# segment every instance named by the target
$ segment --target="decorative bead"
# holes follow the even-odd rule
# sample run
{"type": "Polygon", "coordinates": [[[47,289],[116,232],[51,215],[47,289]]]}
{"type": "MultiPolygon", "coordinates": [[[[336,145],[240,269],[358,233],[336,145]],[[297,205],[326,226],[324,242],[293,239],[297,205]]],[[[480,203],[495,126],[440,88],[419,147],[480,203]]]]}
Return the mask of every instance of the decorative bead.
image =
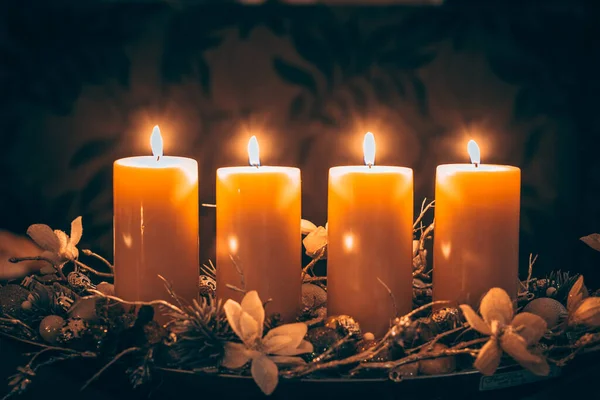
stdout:
{"type": "Polygon", "coordinates": [[[25,316],[25,311],[22,307],[22,303],[28,299],[30,292],[21,286],[13,284],[9,284],[0,288],[0,312],[4,315],[8,315],[15,318],[21,319],[25,316]]]}
{"type": "Polygon", "coordinates": [[[51,315],[45,317],[40,323],[39,328],[39,332],[43,339],[49,343],[56,344],[57,340],[62,328],[65,324],[65,320],[61,317],[56,315],[51,315]]]}
{"type": "Polygon", "coordinates": [[[101,282],[96,286],[96,290],[97,290],[105,295],[110,296],[114,296],[115,292],[113,284],[106,282],[101,282]]]}
{"type": "MultiPolygon", "coordinates": [[[[422,374],[429,375],[437,375],[448,374],[456,370],[456,361],[454,356],[446,356],[437,358],[419,361],[419,370],[422,374]]],[[[436,352],[449,348],[441,343],[434,343],[432,351],[429,346],[423,347],[419,353],[421,354],[431,352],[429,351],[436,352]]]]}
{"type": "Polygon", "coordinates": [[[310,309],[317,308],[325,306],[327,299],[327,293],[324,289],[317,285],[309,283],[302,284],[302,304],[305,309],[310,309]]]}
{"type": "Polygon", "coordinates": [[[80,318],[86,320],[93,320],[97,318],[96,310],[96,306],[97,298],[80,298],[69,310],[69,318],[80,318]]]}
{"type": "Polygon", "coordinates": [[[343,338],[343,336],[336,330],[325,326],[314,328],[308,331],[307,336],[307,340],[313,344],[313,348],[315,353],[320,354],[330,349],[330,347],[343,338]]]}
{"type": "Polygon", "coordinates": [[[74,272],[69,273],[67,277],[67,281],[72,288],[78,291],[84,290],[93,286],[91,281],[89,277],[81,272],[77,272],[73,271],[74,272]]]}
{"type": "Polygon", "coordinates": [[[363,336],[363,340],[368,341],[374,341],[375,339],[375,338],[374,334],[370,332],[366,332],[363,336]]]}
{"type": "Polygon", "coordinates": [[[205,275],[200,275],[199,278],[199,291],[200,295],[205,296],[214,296],[216,289],[216,284],[217,286],[216,280],[209,276],[205,275]]]}
{"type": "Polygon", "coordinates": [[[361,337],[361,332],[360,325],[352,317],[345,315],[339,315],[337,316],[332,316],[328,317],[325,321],[325,326],[336,331],[343,336],[351,335],[352,337],[359,338],[361,337]]]}
{"type": "Polygon", "coordinates": [[[431,319],[438,326],[441,331],[445,331],[449,330],[454,329],[461,325],[461,320],[459,311],[455,308],[443,308],[436,311],[432,314],[431,319]]]}
{"type": "Polygon", "coordinates": [[[550,329],[554,328],[566,318],[568,317],[568,312],[564,306],[557,300],[550,298],[537,298],[528,303],[523,309],[523,312],[528,312],[539,316],[546,321],[547,327],[550,329]]]}
{"type": "Polygon", "coordinates": [[[89,324],[84,320],[80,318],[69,318],[66,324],[61,328],[60,333],[58,337],[58,341],[62,343],[67,343],[74,340],[80,339],[86,334],[89,324]]]}

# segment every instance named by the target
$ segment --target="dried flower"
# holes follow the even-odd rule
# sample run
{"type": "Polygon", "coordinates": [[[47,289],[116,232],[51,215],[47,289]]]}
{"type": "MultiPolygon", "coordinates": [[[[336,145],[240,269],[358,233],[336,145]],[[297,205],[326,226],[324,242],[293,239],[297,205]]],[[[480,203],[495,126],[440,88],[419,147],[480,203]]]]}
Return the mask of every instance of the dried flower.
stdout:
{"type": "Polygon", "coordinates": [[[531,353],[527,348],[539,342],[547,328],[546,322],[539,316],[526,312],[521,313],[514,316],[512,301],[506,292],[499,288],[492,288],[484,297],[481,302],[480,311],[482,318],[468,305],[461,305],[460,307],[467,321],[472,328],[482,334],[490,336],[489,340],[480,350],[474,365],[483,375],[492,375],[499,366],[503,351],[509,355],[523,367],[537,375],[546,376],[549,372],[549,366],[545,358],[531,353]]]}
{"type": "Polygon", "coordinates": [[[579,239],[596,251],[600,251],[600,234],[596,233],[586,236],[582,237],[579,239]]]}
{"type": "MultiPolygon", "coordinates": [[[[311,257],[316,257],[324,247],[328,245],[327,223],[325,227],[320,226],[318,227],[310,221],[302,219],[301,226],[302,234],[307,236],[302,240],[306,250],[306,254],[311,257]]],[[[320,258],[326,258],[325,254],[320,258]]]]}
{"type": "Polygon", "coordinates": [[[567,305],[567,309],[569,314],[568,325],[583,325],[594,328],[600,327],[600,297],[589,297],[585,298],[585,289],[583,276],[580,276],[571,289],[568,296],[567,305]]]}
{"type": "Polygon", "coordinates": [[[41,247],[44,251],[40,256],[52,261],[55,266],[62,266],[67,262],[76,260],[79,256],[79,252],[76,246],[79,242],[82,236],[82,217],[77,217],[71,224],[71,231],[70,236],[60,230],[52,230],[48,225],[42,224],[36,224],[32,225],[28,228],[27,233],[37,245],[41,247]]]}
{"type": "Polygon", "coordinates": [[[271,330],[263,337],[263,332],[265,313],[262,303],[256,291],[250,291],[243,298],[241,304],[229,299],[224,305],[224,310],[231,328],[243,343],[225,342],[225,355],[220,365],[230,369],[238,369],[251,361],[251,373],[253,378],[262,391],[268,395],[274,391],[278,383],[278,368],[276,364],[300,364],[305,362],[296,355],[313,352],[312,344],[303,339],[307,332],[307,325],[303,323],[297,323],[282,325],[271,330]]]}

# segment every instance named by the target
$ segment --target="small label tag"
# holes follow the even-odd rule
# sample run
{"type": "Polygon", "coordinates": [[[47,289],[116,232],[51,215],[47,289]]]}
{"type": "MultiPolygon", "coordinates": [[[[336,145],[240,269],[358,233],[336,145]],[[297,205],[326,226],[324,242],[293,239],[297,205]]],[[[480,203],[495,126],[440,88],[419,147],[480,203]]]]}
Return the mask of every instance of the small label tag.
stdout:
{"type": "Polygon", "coordinates": [[[552,365],[548,376],[537,376],[527,370],[520,370],[509,372],[495,374],[491,376],[483,376],[480,380],[479,391],[485,391],[494,390],[517,386],[538,381],[549,379],[560,375],[560,369],[552,365]]]}

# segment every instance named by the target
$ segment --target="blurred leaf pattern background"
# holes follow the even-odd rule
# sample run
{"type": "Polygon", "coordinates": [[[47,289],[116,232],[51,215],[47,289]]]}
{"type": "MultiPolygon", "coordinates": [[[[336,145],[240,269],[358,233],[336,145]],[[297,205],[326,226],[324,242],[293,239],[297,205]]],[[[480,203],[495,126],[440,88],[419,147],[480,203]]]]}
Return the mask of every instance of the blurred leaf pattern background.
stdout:
{"type": "MultiPolygon", "coordinates": [[[[262,6],[184,4],[177,2],[91,2],[74,6],[32,1],[29,7],[7,2],[0,13],[0,131],[3,153],[0,159],[0,228],[22,233],[30,223],[43,222],[62,229],[77,215],[84,216],[84,244],[110,256],[112,252],[112,162],[119,157],[149,153],[148,140],[152,125],[159,124],[165,138],[165,153],[193,157],[199,161],[201,202],[213,203],[217,167],[245,164],[245,143],[251,134],[258,135],[264,164],[294,165],[303,169],[303,216],[321,225],[326,222],[328,168],[337,165],[361,162],[361,137],[367,130],[374,131],[378,144],[377,163],[403,165],[415,169],[415,204],[433,196],[436,165],[448,162],[467,162],[465,143],[471,136],[481,143],[484,162],[518,165],[522,170],[521,257],[525,274],[528,252],[540,253],[539,272],[566,268],[598,277],[598,257],[577,241],[578,237],[600,230],[600,159],[595,142],[600,129],[597,95],[600,89],[600,50],[594,40],[600,33],[591,2],[576,0],[564,5],[524,2],[518,6],[501,1],[480,2],[449,0],[441,7],[361,7],[293,6],[270,2],[262,6]]],[[[214,256],[214,209],[201,209],[201,260],[214,256]]]]}

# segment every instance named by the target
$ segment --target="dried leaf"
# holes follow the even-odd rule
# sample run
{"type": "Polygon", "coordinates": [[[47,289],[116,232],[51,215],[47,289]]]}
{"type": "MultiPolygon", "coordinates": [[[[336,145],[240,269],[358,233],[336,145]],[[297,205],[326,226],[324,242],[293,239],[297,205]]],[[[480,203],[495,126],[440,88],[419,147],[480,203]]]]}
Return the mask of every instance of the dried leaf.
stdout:
{"type": "Polygon", "coordinates": [[[501,360],[502,352],[499,346],[495,337],[491,337],[489,341],[481,348],[477,358],[474,363],[474,367],[481,373],[484,375],[493,375],[499,365],[501,360]]]}
{"type": "Polygon", "coordinates": [[[79,242],[82,236],[83,229],[82,224],[82,217],[80,216],[73,220],[71,224],[70,241],[73,246],[76,246],[79,242]]]}
{"type": "Polygon", "coordinates": [[[224,344],[224,356],[221,362],[222,366],[229,369],[236,369],[240,368],[246,364],[250,359],[250,355],[244,344],[229,342],[224,344]]]}
{"type": "Polygon", "coordinates": [[[35,243],[41,247],[42,249],[56,253],[60,250],[60,242],[58,238],[51,228],[47,225],[43,224],[34,224],[29,227],[27,231],[27,235],[31,237],[35,243]]]}
{"type": "Polygon", "coordinates": [[[547,325],[544,319],[537,315],[527,312],[523,312],[516,315],[511,324],[517,331],[520,336],[524,338],[528,346],[531,346],[539,341],[547,330],[547,325]]]}
{"type": "Polygon", "coordinates": [[[600,297],[589,297],[582,301],[572,315],[571,320],[571,324],[582,324],[594,328],[600,327],[600,297]]]}
{"type": "Polygon", "coordinates": [[[480,313],[485,321],[489,324],[494,320],[499,322],[503,325],[509,324],[513,317],[513,308],[512,301],[506,291],[500,288],[491,288],[483,298],[480,305],[480,313]]]}
{"type": "Polygon", "coordinates": [[[274,391],[278,383],[278,369],[276,364],[266,356],[262,355],[254,359],[252,363],[251,370],[252,377],[264,394],[269,395],[274,391]]]}
{"type": "Polygon", "coordinates": [[[303,219],[301,221],[301,231],[302,235],[307,235],[311,232],[317,229],[317,226],[313,223],[310,221],[303,219]]]}
{"type": "Polygon", "coordinates": [[[460,308],[462,311],[465,318],[471,327],[475,330],[484,335],[488,335],[488,336],[492,334],[489,324],[484,321],[469,305],[461,305],[460,308]]]}
{"type": "Polygon", "coordinates": [[[548,375],[549,371],[549,367],[545,359],[529,352],[527,348],[527,343],[524,338],[512,330],[506,330],[500,339],[500,343],[503,350],[508,354],[523,367],[537,375],[544,376],[548,375]]]}
{"type": "Polygon", "coordinates": [[[265,311],[262,302],[259,297],[257,291],[253,290],[246,293],[241,303],[242,310],[250,315],[256,321],[258,325],[258,329],[257,336],[262,338],[263,332],[263,328],[265,315],[265,311]]]}
{"type": "Polygon", "coordinates": [[[567,304],[567,309],[570,315],[574,312],[581,302],[583,297],[584,278],[582,274],[573,285],[570,290],[568,295],[567,304]]]}
{"type": "Polygon", "coordinates": [[[594,233],[587,236],[582,237],[579,239],[596,251],[600,251],[600,234],[596,233],[594,233]]]}

